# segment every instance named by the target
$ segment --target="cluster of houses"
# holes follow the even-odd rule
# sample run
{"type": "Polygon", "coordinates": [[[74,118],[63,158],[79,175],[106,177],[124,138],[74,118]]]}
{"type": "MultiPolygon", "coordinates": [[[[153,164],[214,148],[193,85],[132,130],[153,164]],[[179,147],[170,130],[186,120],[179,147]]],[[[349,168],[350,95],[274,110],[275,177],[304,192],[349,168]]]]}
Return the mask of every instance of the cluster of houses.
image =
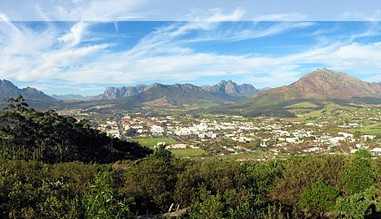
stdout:
{"type": "MultiPolygon", "coordinates": [[[[345,127],[337,127],[336,131],[326,131],[330,125],[327,121],[303,123],[299,121],[294,121],[284,120],[277,118],[248,118],[236,117],[210,118],[195,118],[189,115],[185,117],[177,118],[172,116],[160,117],[147,117],[140,115],[131,116],[127,115],[118,120],[110,121],[108,120],[98,126],[99,129],[115,137],[119,137],[126,134],[130,130],[134,130],[136,135],[143,137],[166,136],[174,136],[179,139],[183,139],[177,144],[165,146],[171,148],[182,149],[191,147],[198,148],[194,145],[204,142],[211,142],[221,139],[226,139],[237,143],[231,147],[223,146],[228,153],[237,153],[237,151],[252,151],[251,148],[246,148],[245,144],[249,144],[265,148],[277,148],[282,149],[287,152],[305,152],[309,153],[314,152],[335,151],[337,147],[345,144],[353,146],[346,152],[353,152],[360,148],[364,148],[368,147],[366,142],[372,141],[377,137],[374,135],[363,135],[356,137],[350,132],[346,130],[360,126],[356,123],[350,123],[345,125],[345,127]]],[[[340,148],[336,150],[348,150],[347,148],[340,148]]],[[[375,154],[381,154],[381,152],[371,151],[375,154]]]]}

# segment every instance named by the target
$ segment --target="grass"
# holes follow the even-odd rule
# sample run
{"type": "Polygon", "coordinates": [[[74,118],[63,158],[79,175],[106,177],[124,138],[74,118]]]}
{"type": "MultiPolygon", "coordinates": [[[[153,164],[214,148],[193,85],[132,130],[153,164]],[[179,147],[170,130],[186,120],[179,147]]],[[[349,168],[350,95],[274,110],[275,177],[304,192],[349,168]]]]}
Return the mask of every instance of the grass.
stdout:
{"type": "Polygon", "coordinates": [[[381,123],[376,123],[378,124],[374,124],[362,127],[362,128],[351,129],[350,131],[353,133],[354,133],[358,132],[362,134],[375,135],[381,135],[381,123]]]}
{"type": "Polygon", "coordinates": [[[222,156],[221,158],[230,159],[239,159],[256,158],[262,158],[262,154],[264,154],[260,151],[258,151],[251,153],[247,153],[235,154],[222,156]]]}
{"type": "Polygon", "coordinates": [[[312,111],[304,114],[299,114],[298,116],[302,117],[301,118],[300,120],[305,120],[303,121],[312,120],[312,121],[321,116],[322,116],[323,112],[330,113],[331,113],[336,110],[348,110],[348,111],[357,109],[354,107],[344,106],[331,102],[324,102],[325,105],[323,109],[317,110],[312,111]]]}
{"type": "Polygon", "coordinates": [[[174,156],[179,157],[198,157],[207,155],[207,154],[204,150],[195,148],[197,149],[170,149],[170,150],[174,156]]]}
{"type": "Polygon", "coordinates": [[[302,103],[298,103],[291,105],[289,105],[284,108],[288,109],[308,109],[315,108],[319,107],[319,106],[313,103],[309,102],[300,102],[302,103]]]}
{"type": "Polygon", "coordinates": [[[168,145],[176,144],[177,143],[174,139],[170,138],[163,137],[163,138],[158,137],[144,138],[143,138],[138,137],[131,140],[136,141],[140,144],[144,146],[146,146],[153,149],[157,144],[159,142],[164,142],[168,145]]]}

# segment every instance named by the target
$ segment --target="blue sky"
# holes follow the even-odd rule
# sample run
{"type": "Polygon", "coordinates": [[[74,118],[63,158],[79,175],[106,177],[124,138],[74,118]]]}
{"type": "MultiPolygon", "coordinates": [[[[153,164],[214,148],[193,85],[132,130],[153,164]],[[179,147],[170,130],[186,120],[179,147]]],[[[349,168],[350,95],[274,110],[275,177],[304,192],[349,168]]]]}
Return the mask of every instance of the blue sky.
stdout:
{"type": "MultiPolygon", "coordinates": [[[[355,12],[355,4],[350,4],[342,11],[336,14],[338,21],[314,21],[317,17],[313,10],[300,12],[302,8],[286,7],[272,8],[263,3],[261,13],[252,13],[255,7],[251,7],[244,2],[239,6],[227,4],[223,7],[209,6],[184,8],[179,6],[170,13],[168,8],[158,9],[153,6],[144,6],[144,1],[123,1],[109,0],[110,5],[85,4],[84,0],[69,1],[72,5],[59,7],[47,6],[38,1],[31,1],[32,13],[26,13],[25,5],[14,11],[16,1],[5,0],[0,6],[0,78],[10,80],[20,87],[31,86],[50,94],[79,93],[85,95],[101,94],[106,86],[125,86],[157,82],[166,84],[181,83],[191,83],[199,85],[214,84],[222,80],[230,79],[240,83],[249,83],[258,88],[272,87],[290,84],[303,75],[317,68],[326,67],[336,71],[344,72],[370,82],[381,82],[381,23],[378,18],[381,13],[376,7],[370,8],[360,5],[355,12]],[[160,16],[164,10],[174,17],[179,11],[184,11],[183,16],[167,18],[175,21],[160,21],[167,17],[160,16]]],[[[319,20],[331,20],[329,9],[325,18],[319,20]]],[[[305,7],[313,8],[313,4],[305,7]]]]}

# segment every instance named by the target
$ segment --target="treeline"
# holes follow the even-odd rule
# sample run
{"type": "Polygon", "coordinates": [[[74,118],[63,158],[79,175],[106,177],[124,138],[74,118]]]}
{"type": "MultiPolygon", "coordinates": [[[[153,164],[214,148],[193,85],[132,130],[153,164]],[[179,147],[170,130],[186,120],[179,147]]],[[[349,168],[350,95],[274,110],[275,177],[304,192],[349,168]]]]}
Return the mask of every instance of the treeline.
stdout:
{"type": "Polygon", "coordinates": [[[144,215],[159,218],[163,217],[172,204],[173,210],[185,209],[189,212],[183,218],[380,218],[380,176],[381,164],[380,160],[372,160],[368,152],[362,151],[352,156],[312,155],[300,157],[293,157],[285,161],[250,162],[246,163],[216,159],[205,161],[192,161],[175,158],[166,150],[161,149],[143,159],[135,161],[126,160],[111,164],[96,165],[77,162],[46,164],[37,161],[1,160],[0,171],[0,218],[134,218],[144,215]]]}
{"type": "Polygon", "coordinates": [[[77,161],[101,163],[108,163],[123,159],[135,159],[144,157],[152,152],[150,149],[143,147],[136,143],[122,141],[116,138],[112,138],[90,127],[87,121],[78,121],[72,117],[59,116],[54,110],[43,112],[37,111],[27,105],[21,96],[16,98],[11,98],[8,105],[0,115],[0,156],[7,159],[13,159],[36,160],[51,163],[77,161]]]}

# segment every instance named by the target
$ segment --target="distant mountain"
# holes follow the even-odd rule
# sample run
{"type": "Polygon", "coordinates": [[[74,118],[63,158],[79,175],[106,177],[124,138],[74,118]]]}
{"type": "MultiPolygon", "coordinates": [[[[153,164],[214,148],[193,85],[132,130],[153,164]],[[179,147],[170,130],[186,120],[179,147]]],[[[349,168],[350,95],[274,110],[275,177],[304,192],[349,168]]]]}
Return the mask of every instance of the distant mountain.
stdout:
{"type": "Polygon", "coordinates": [[[250,97],[259,92],[254,86],[247,84],[245,84],[239,85],[234,82],[230,80],[227,81],[223,80],[222,81],[215,85],[211,86],[202,86],[202,88],[206,91],[213,93],[225,94],[233,96],[235,96],[250,97]]]}
{"type": "MultiPolygon", "coordinates": [[[[228,81],[223,80],[216,85],[208,86],[203,86],[199,87],[199,86],[192,85],[193,87],[197,87],[205,91],[214,95],[222,97],[224,95],[226,95],[228,99],[232,97],[237,97],[244,98],[252,96],[258,92],[252,85],[246,84],[239,85],[235,83],[230,80],[228,81]]],[[[109,100],[127,97],[135,96],[154,87],[161,86],[162,84],[157,83],[149,85],[141,85],[125,87],[109,87],[105,89],[104,93],[93,98],[95,100],[109,100]]],[[[179,83],[173,86],[178,88],[182,86],[179,83]]],[[[182,87],[189,87],[190,84],[186,84],[182,87]]],[[[162,85],[165,86],[171,86],[173,85],[162,85]]]]}
{"type": "Polygon", "coordinates": [[[185,84],[165,85],[156,83],[150,86],[145,91],[141,92],[136,95],[118,99],[117,104],[118,106],[123,108],[150,107],[185,107],[194,105],[203,106],[217,105],[221,104],[237,102],[240,98],[230,96],[228,97],[216,95],[204,90],[203,88],[190,84],[185,84]]]}
{"type": "Polygon", "coordinates": [[[95,97],[91,96],[83,96],[79,94],[71,94],[61,95],[57,95],[53,94],[52,97],[59,100],[72,100],[87,101],[91,100],[95,97]]]}
{"type": "Polygon", "coordinates": [[[309,99],[322,101],[327,100],[332,100],[336,99],[343,100],[347,100],[360,97],[370,97],[381,98],[381,83],[369,83],[343,73],[336,73],[323,67],[305,75],[297,81],[288,86],[285,86],[267,90],[254,97],[254,100],[278,99],[276,100],[281,101],[304,99],[309,99]]]}
{"type": "Polygon", "coordinates": [[[229,112],[247,115],[271,114],[276,115],[290,115],[290,112],[283,108],[289,104],[305,101],[315,102],[318,105],[325,101],[356,102],[381,102],[381,83],[369,83],[343,73],[337,73],[326,68],[322,68],[309,73],[300,78],[299,80],[289,85],[266,90],[263,91],[255,95],[254,97],[235,104],[230,105],[217,108],[211,109],[212,112],[229,112]]]}
{"type": "Polygon", "coordinates": [[[34,88],[29,87],[20,89],[11,82],[7,80],[0,80],[0,105],[4,106],[9,98],[12,97],[16,97],[20,95],[21,95],[26,99],[27,103],[33,107],[40,109],[46,108],[52,106],[55,102],[56,104],[57,100],[53,98],[34,88]]]}
{"type": "Polygon", "coordinates": [[[137,86],[121,87],[110,87],[106,88],[103,94],[96,96],[92,99],[97,100],[105,100],[116,99],[125,97],[134,96],[146,90],[152,86],[153,85],[135,85],[137,86]]]}

